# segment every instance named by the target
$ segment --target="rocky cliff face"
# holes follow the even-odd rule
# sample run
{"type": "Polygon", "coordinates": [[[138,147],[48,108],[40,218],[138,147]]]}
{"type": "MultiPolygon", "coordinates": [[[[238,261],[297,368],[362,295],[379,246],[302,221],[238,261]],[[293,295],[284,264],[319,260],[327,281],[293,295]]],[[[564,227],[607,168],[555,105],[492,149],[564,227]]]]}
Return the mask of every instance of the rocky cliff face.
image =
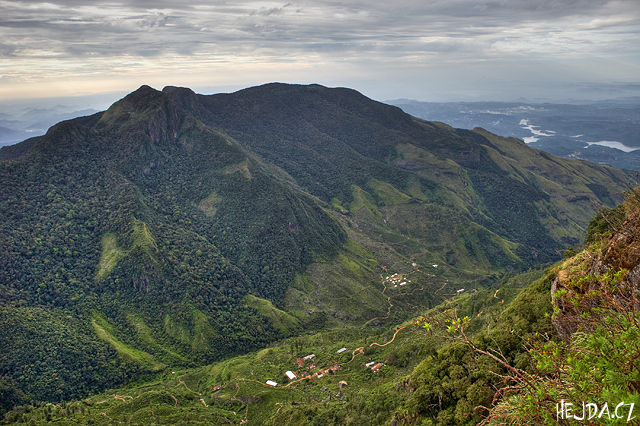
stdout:
{"type": "Polygon", "coordinates": [[[600,229],[596,231],[599,235],[581,252],[566,260],[558,270],[551,291],[555,312],[551,321],[565,343],[571,342],[573,333],[581,326],[588,331],[599,308],[607,307],[618,310],[635,311],[640,310],[640,186],[627,195],[625,203],[616,210],[603,211],[592,223],[600,222],[600,229]]]}

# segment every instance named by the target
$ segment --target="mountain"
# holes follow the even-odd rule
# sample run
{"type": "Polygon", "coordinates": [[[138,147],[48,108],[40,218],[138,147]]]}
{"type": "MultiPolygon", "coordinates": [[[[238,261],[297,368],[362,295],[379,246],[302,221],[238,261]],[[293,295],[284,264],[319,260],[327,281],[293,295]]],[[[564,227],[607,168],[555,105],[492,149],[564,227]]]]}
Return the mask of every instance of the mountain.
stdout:
{"type": "MultiPolygon", "coordinates": [[[[4,112],[0,112],[0,146],[14,144],[23,140],[28,137],[43,135],[49,127],[61,121],[91,114],[99,111],[92,109],[84,109],[78,110],[72,107],[68,107],[63,105],[57,105],[50,108],[36,108],[20,109],[17,107],[11,107],[10,113],[4,112]]],[[[4,110],[9,110],[7,105],[4,110]]]]}
{"type": "Polygon", "coordinates": [[[29,136],[27,132],[20,130],[15,130],[8,127],[0,126],[0,145],[5,145],[23,140],[29,136]]]}
{"type": "Polygon", "coordinates": [[[481,129],[465,130],[412,117],[398,108],[370,100],[354,90],[272,83],[230,94],[203,96],[185,88],[167,87],[160,92],[145,85],[100,113],[57,123],[46,134],[0,150],[0,238],[3,242],[0,264],[0,388],[14,402],[68,400],[174,369],[201,365],[256,349],[303,331],[396,323],[455,294],[460,288],[483,288],[508,270],[519,270],[558,259],[558,251],[579,242],[599,206],[615,206],[634,177],[613,167],[555,157],[512,138],[502,138],[481,129]]]}

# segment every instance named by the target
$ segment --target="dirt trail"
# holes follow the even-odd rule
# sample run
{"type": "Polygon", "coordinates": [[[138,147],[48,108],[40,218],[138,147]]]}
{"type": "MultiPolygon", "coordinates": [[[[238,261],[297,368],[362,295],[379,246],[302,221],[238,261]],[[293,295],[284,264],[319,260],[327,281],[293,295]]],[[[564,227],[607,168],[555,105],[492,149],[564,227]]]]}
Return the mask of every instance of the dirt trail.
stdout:
{"type": "MultiPolygon", "coordinates": [[[[393,305],[391,302],[391,296],[387,296],[388,310],[387,315],[384,317],[375,317],[363,324],[363,327],[372,322],[378,319],[385,319],[389,318],[391,309],[393,305]]],[[[380,276],[384,288],[382,294],[384,295],[387,289],[386,282],[387,281],[383,278],[383,274],[381,272],[380,276]]]]}
{"type": "Polygon", "coordinates": [[[363,354],[363,351],[364,347],[362,347],[355,349],[352,353],[352,359],[345,363],[345,365],[351,362],[355,359],[356,353],[357,351],[359,354],[363,354]]]}
{"type": "Polygon", "coordinates": [[[185,389],[197,395],[201,395],[201,393],[197,392],[194,391],[189,388],[183,380],[180,380],[178,386],[181,384],[184,385],[185,389]]]}
{"type": "Polygon", "coordinates": [[[398,333],[398,332],[407,327],[407,325],[396,330],[392,339],[388,342],[384,344],[374,343],[373,342],[370,346],[376,345],[382,347],[386,346],[393,342],[395,339],[398,333]]]}
{"type": "MultiPolygon", "coordinates": [[[[236,380],[243,381],[249,381],[254,382],[269,388],[273,388],[273,386],[267,384],[254,379],[253,379],[240,378],[236,380]]],[[[237,392],[236,393],[237,395],[237,392]]]]}
{"type": "Polygon", "coordinates": [[[132,400],[135,399],[131,396],[123,396],[113,395],[114,397],[114,399],[118,399],[126,402],[126,399],[124,398],[131,398],[132,400]]]}

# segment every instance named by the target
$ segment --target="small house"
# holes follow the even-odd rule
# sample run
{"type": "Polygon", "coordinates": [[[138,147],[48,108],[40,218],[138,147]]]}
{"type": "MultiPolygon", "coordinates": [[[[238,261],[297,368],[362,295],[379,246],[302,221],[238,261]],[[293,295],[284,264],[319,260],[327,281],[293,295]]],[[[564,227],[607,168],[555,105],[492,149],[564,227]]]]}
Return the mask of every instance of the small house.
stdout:
{"type": "Polygon", "coordinates": [[[293,380],[297,379],[297,376],[291,371],[286,371],[285,374],[289,380],[293,380]]]}
{"type": "Polygon", "coordinates": [[[267,380],[266,383],[268,385],[275,387],[277,386],[277,382],[271,380],[267,380]]]}
{"type": "Polygon", "coordinates": [[[345,347],[342,348],[337,351],[337,354],[340,354],[346,351],[348,349],[345,347]]]}
{"type": "Polygon", "coordinates": [[[315,358],[315,354],[311,354],[306,356],[302,359],[306,360],[310,360],[314,358],[315,358]]]}
{"type": "Polygon", "coordinates": [[[365,364],[367,368],[368,366],[369,368],[375,364],[376,363],[372,361],[372,362],[367,363],[365,364]]]}

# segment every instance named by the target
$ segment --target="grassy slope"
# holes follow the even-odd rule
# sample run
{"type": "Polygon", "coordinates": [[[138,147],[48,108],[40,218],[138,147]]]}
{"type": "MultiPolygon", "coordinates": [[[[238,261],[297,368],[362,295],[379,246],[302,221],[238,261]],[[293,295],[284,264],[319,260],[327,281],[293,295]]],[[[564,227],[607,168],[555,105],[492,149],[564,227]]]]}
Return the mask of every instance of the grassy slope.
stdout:
{"type": "Polygon", "coordinates": [[[117,246],[117,235],[113,233],[108,233],[103,236],[101,241],[102,249],[98,266],[98,270],[96,274],[96,280],[102,279],[109,275],[118,262],[124,255],[124,251],[117,246]]]}
{"type": "Polygon", "coordinates": [[[99,338],[105,341],[115,349],[121,357],[132,361],[138,364],[143,368],[152,371],[158,371],[164,369],[165,365],[154,360],[152,356],[140,350],[134,348],[118,340],[114,335],[114,328],[103,316],[96,312],[95,312],[91,320],[91,324],[99,338]]]}
{"type": "Polygon", "coordinates": [[[551,156],[543,151],[533,150],[523,144],[507,138],[501,138],[482,129],[474,129],[475,132],[487,138],[495,147],[484,147],[506,173],[511,177],[539,188],[549,195],[549,200],[536,205],[537,212],[547,230],[557,240],[582,239],[586,229],[586,225],[595,215],[593,206],[614,205],[622,201],[617,182],[628,180],[627,175],[621,170],[608,166],[597,165],[584,161],[577,161],[551,156]]]}
{"type": "Polygon", "coordinates": [[[261,315],[267,319],[272,323],[273,327],[280,331],[283,335],[287,335],[297,328],[298,322],[295,318],[286,312],[279,309],[274,306],[271,301],[248,294],[245,298],[245,303],[250,307],[256,310],[261,315]]]}

